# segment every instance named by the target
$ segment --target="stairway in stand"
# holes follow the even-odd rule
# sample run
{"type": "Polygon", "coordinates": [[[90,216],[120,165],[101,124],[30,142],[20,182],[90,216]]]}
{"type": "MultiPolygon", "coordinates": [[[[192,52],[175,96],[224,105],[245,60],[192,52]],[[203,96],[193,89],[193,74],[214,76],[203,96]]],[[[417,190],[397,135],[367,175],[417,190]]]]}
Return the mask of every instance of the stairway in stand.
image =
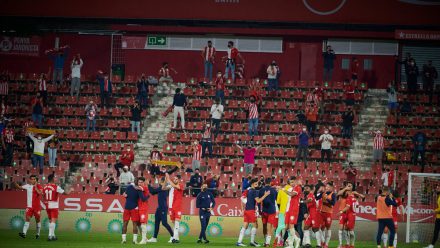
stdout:
{"type": "MultiPolygon", "coordinates": [[[[149,159],[150,152],[152,151],[154,145],[157,145],[159,150],[161,151],[166,139],[166,134],[170,132],[171,128],[171,124],[173,119],[173,112],[169,113],[167,117],[163,117],[162,114],[172,103],[175,90],[178,86],[176,84],[172,84],[166,87],[166,96],[162,96],[162,94],[158,94],[154,95],[152,99],[154,103],[152,107],[150,107],[149,112],[146,119],[142,121],[141,126],[142,132],[135,147],[135,158],[134,165],[138,165],[145,162],[145,160],[149,159]]],[[[157,87],[161,88],[160,86],[157,87]]]]}
{"type": "Polygon", "coordinates": [[[387,103],[388,97],[386,91],[383,89],[370,89],[367,94],[364,104],[359,114],[359,121],[358,125],[354,127],[353,134],[353,142],[348,155],[348,161],[352,161],[357,168],[363,170],[369,170],[374,162],[372,158],[373,146],[373,137],[370,133],[370,131],[380,130],[383,131],[386,125],[386,121],[388,112],[387,103]]]}

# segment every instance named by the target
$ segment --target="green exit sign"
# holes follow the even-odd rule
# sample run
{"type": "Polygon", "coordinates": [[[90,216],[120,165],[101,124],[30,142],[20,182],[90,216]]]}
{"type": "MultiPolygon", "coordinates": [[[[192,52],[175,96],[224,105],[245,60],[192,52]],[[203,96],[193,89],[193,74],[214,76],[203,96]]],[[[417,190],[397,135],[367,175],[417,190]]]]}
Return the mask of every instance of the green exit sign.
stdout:
{"type": "Polygon", "coordinates": [[[148,45],[151,46],[165,46],[167,44],[167,40],[165,36],[148,36],[148,45]]]}

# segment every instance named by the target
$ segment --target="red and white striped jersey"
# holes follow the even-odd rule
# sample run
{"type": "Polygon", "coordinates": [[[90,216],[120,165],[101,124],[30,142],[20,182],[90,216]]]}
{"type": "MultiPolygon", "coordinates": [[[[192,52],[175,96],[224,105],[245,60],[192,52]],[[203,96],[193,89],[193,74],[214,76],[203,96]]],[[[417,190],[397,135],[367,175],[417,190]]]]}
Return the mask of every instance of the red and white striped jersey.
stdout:
{"type": "Polygon", "coordinates": [[[37,81],[38,85],[38,90],[41,91],[47,91],[47,87],[46,80],[44,79],[40,79],[37,81]]]}
{"type": "Polygon", "coordinates": [[[223,79],[223,77],[217,77],[215,80],[216,89],[219,90],[224,90],[225,88],[225,83],[223,79]]]}
{"type": "Polygon", "coordinates": [[[150,154],[150,160],[154,161],[157,160],[162,160],[162,156],[163,157],[161,153],[158,151],[152,151],[150,154]]]}
{"type": "Polygon", "coordinates": [[[59,194],[63,194],[64,192],[64,190],[60,187],[55,184],[48,184],[44,186],[43,190],[43,194],[45,201],[46,203],[47,201],[47,208],[50,209],[58,209],[59,207],[59,194]]]}
{"type": "Polygon", "coordinates": [[[159,75],[163,77],[169,77],[170,75],[169,69],[167,68],[162,67],[159,71],[159,75]]]}
{"type": "Polygon", "coordinates": [[[202,147],[199,143],[197,146],[193,146],[193,160],[197,160],[200,161],[201,159],[202,151],[202,147]]]}
{"type": "Polygon", "coordinates": [[[44,189],[43,188],[40,184],[36,185],[35,185],[26,184],[22,186],[21,185],[22,189],[26,190],[27,196],[27,202],[26,207],[28,208],[32,208],[36,211],[42,210],[41,209],[41,195],[37,193],[37,192],[35,189],[36,186],[40,191],[44,189]]]}
{"type": "Polygon", "coordinates": [[[202,136],[203,140],[206,141],[210,141],[212,137],[211,134],[212,134],[211,130],[212,132],[211,128],[206,128],[203,133],[202,136]]]}
{"type": "Polygon", "coordinates": [[[258,108],[256,103],[249,103],[248,106],[249,115],[249,119],[257,119],[258,117],[258,108]]]}
{"type": "Polygon", "coordinates": [[[1,81],[0,84],[0,95],[8,95],[8,90],[9,86],[8,81],[1,81]]]}
{"type": "Polygon", "coordinates": [[[179,182],[178,185],[179,185],[179,189],[177,189],[173,187],[170,189],[169,194],[168,204],[169,208],[174,210],[176,211],[180,211],[181,209],[182,204],[183,192],[185,188],[184,184],[181,182],[179,182]]]}
{"type": "Polygon", "coordinates": [[[14,142],[14,138],[15,134],[13,129],[7,128],[5,128],[2,133],[2,134],[4,138],[6,143],[12,143],[14,142]]]}
{"type": "Polygon", "coordinates": [[[383,149],[384,147],[384,136],[383,138],[382,134],[376,134],[373,141],[373,148],[376,149],[383,149]]]}
{"type": "Polygon", "coordinates": [[[215,55],[216,50],[213,46],[211,47],[205,46],[203,53],[204,55],[205,61],[210,61],[212,62],[214,58],[214,53],[215,55]]]}

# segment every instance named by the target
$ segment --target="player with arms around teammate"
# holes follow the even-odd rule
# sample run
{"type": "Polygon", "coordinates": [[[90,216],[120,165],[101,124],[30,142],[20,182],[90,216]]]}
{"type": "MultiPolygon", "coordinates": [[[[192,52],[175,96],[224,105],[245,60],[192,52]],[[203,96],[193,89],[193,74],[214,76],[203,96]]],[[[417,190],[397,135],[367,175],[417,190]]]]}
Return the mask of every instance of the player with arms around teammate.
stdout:
{"type": "Polygon", "coordinates": [[[273,228],[277,225],[277,218],[276,214],[277,210],[276,201],[277,197],[277,193],[276,189],[271,186],[272,178],[269,177],[265,179],[265,185],[259,192],[259,197],[263,197],[266,191],[269,191],[270,193],[262,202],[262,217],[263,229],[263,233],[265,237],[265,241],[264,246],[266,247],[270,245],[273,232],[273,228]]]}
{"type": "Polygon", "coordinates": [[[156,243],[157,242],[158,232],[159,234],[160,222],[165,227],[170,235],[170,240],[172,240],[173,235],[173,231],[170,225],[168,224],[167,219],[168,208],[167,201],[168,196],[169,192],[169,188],[166,185],[166,180],[163,176],[160,180],[159,187],[155,188],[150,185],[148,185],[149,191],[152,195],[156,195],[157,194],[158,205],[155,214],[155,225],[153,237],[146,242],[156,243]]]}
{"type": "Polygon", "coordinates": [[[321,222],[321,216],[319,212],[318,212],[316,200],[314,192],[314,185],[306,185],[304,188],[304,195],[306,195],[306,203],[308,210],[308,215],[305,221],[304,226],[304,234],[303,245],[307,248],[311,248],[311,239],[310,228],[314,232],[317,239],[317,246],[315,247],[320,247],[321,243],[321,236],[320,232],[321,222]]]}
{"type": "Polygon", "coordinates": [[[348,247],[346,248],[354,248],[355,240],[355,233],[354,231],[356,215],[356,209],[359,204],[358,200],[357,199],[358,197],[363,198],[365,198],[365,196],[354,191],[353,190],[353,184],[348,182],[344,192],[347,196],[347,197],[345,201],[345,207],[338,213],[342,216],[344,216],[345,222],[343,224],[346,230],[346,238],[348,247]]]}
{"type": "Polygon", "coordinates": [[[204,183],[201,187],[201,192],[197,195],[196,202],[196,208],[199,208],[199,216],[201,224],[201,231],[197,243],[202,243],[203,239],[205,244],[209,243],[209,240],[207,240],[206,235],[206,230],[209,223],[210,218],[212,209],[215,205],[215,200],[213,195],[209,190],[208,192],[208,187],[206,183],[204,183]]]}
{"type": "Polygon", "coordinates": [[[389,238],[388,247],[392,248],[394,239],[395,231],[392,214],[392,207],[398,207],[392,193],[389,191],[388,187],[383,187],[382,192],[377,198],[377,212],[376,214],[378,222],[378,231],[376,239],[377,245],[378,248],[381,248],[381,238],[384,231],[385,227],[389,229],[389,238]]]}
{"type": "Polygon", "coordinates": [[[302,189],[301,184],[302,184],[302,180],[293,176],[292,176],[289,181],[291,188],[285,192],[291,197],[286,212],[286,224],[288,225],[289,235],[288,241],[289,247],[293,247],[294,244],[296,248],[299,247],[301,240],[296,236],[296,232],[294,227],[297,223],[299,212],[299,205],[302,193],[302,189]]]}
{"type": "Polygon", "coordinates": [[[139,244],[146,244],[147,242],[147,236],[146,238],[147,233],[148,213],[148,200],[150,196],[150,193],[147,185],[149,185],[151,181],[147,180],[146,179],[145,183],[138,184],[138,188],[137,189],[141,191],[142,191],[143,196],[147,199],[145,201],[139,197],[138,204],[139,218],[139,222],[141,233],[141,240],[139,244]]]}
{"type": "Polygon", "coordinates": [[[265,191],[262,197],[259,197],[259,192],[256,188],[258,187],[259,183],[258,179],[251,179],[251,187],[248,191],[244,214],[244,223],[240,231],[239,238],[235,246],[247,246],[242,243],[245,232],[249,225],[252,224],[253,226],[251,230],[251,239],[250,246],[259,247],[260,245],[255,242],[255,238],[257,230],[256,224],[257,222],[257,214],[256,210],[257,204],[260,204],[266,197],[270,195],[270,191],[265,191]]]}
{"type": "Polygon", "coordinates": [[[333,183],[329,182],[328,182],[325,187],[325,191],[322,195],[322,203],[320,211],[321,211],[322,226],[321,230],[325,237],[326,238],[321,241],[322,242],[321,246],[325,248],[328,248],[328,245],[331,238],[331,228],[332,220],[333,206],[335,205],[336,201],[336,195],[334,191],[333,183]]]}
{"type": "MultiPolygon", "coordinates": [[[[140,217],[139,218],[138,202],[140,198],[144,202],[149,198],[144,197],[144,193],[136,188],[134,184],[129,184],[124,194],[122,194],[126,197],[126,201],[123,214],[123,221],[122,240],[122,244],[126,244],[126,236],[128,224],[131,219],[133,226],[133,243],[137,245],[137,240],[138,224],[140,217]]],[[[145,182],[145,178],[140,177],[136,179],[136,186],[143,187],[145,182]]]]}
{"type": "Polygon", "coordinates": [[[171,243],[180,243],[179,238],[179,232],[182,209],[182,201],[184,188],[184,184],[183,184],[178,176],[174,177],[172,181],[170,176],[167,172],[166,177],[167,181],[171,188],[169,192],[169,211],[170,219],[174,224],[174,229],[173,236],[171,240],[170,239],[171,243]]]}
{"type": "Polygon", "coordinates": [[[54,183],[54,174],[48,175],[48,184],[45,185],[43,189],[44,202],[46,203],[46,211],[48,216],[49,222],[49,228],[48,241],[56,241],[57,239],[55,234],[56,222],[58,218],[59,212],[59,194],[67,194],[63,189],[54,183]]]}
{"type": "Polygon", "coordinates": [[[37,227],[36,238],[37,240],[40,236],[41,224],[40,220],[41,214],[41,197],[43,188],[39,183],[38,185],[38,180],[36,175],[31,175],[29,178],[28,183],[22,186],[21,186],[14,182],[15,188],[22,190],[26,190],[27,200],[26,210],[25,217],[25,222],[23,227],[23,231],[19,235],[20,237],[25,238],[29,227],[31,217],[35,217],[37,227]]]}

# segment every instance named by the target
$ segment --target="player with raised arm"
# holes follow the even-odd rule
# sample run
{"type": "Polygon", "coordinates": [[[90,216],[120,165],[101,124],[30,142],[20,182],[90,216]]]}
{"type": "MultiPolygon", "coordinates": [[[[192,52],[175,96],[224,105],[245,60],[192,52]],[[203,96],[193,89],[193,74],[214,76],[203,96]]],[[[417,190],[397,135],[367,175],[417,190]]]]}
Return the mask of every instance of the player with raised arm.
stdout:
{"type": "Polygon", "coordinates": [[[269,194],[270,196],[270,191],[265,191],[262,197],[259,197],[259,191],[255,188],[257,188],[259,183],[257,179],[252,179],[250,185],[251,183],[251,188],[248,190],[247,195],[246,205],[245,206],[243,226],[241,228],[238,240],[235,246],[247,246],[242,243],[245,233],[246,229],[248,228],[249,224],[252,224],[251,235],[250,246],[257,247],[261,246],[255,242],[255,238],[257,231],[256,222],[257,224],[257,214],[256,210],[257,204],[260,204],[269,194]]]}
{"type": "MultiPolygon", "coordinates": [[[[149,198],[144,197],[144,193],[136,188],[134,184],[129,184],[124,194],[123,194],[126,198],[126,202],[124,207],[123,218],[122,241],[121,243],[124,244],[126,243],[126,236],[128,224],[131,219],[133,226],[133,243],[137,245],[137,236],[138,230],[139,214],[138,205],[139,199],[145,201],[149,198]]],[[[135,182],[137,187],[143,187],[145,182],[145,178],[139,176],[135,182]]]]}
{"type": "MultiPolygon", "coordinates": [[[[350,188],[346,185],[349,183],[345,182],[343,188],[338,191],[337,195],[338,199],[339,208],[338,210],[340,214],[339,217],[339,228],[338,233],[339,243],[338,248],[343,248],[343,242],[344,240],[348,240],[347,237],[346,228],[345,226],[347,222],[347,217],[346,213],[340,213],[346,206],[346,200],[348,196],[346,191],[350,188]]],[[[346,243],[347,246],[350,243],[346,243]]]]}
{"type": "Polygon", "coordinates": [[[48,184],[44,185],[43,192],[44,201],[46,204],[46,211],[48,216],[49,222],[49,228],[48,241],[56,241],[57,239],[55,233],[56,223],[58,218],[59,212],[59,194],[67,194],[62,188],[54,183],[54,174],[50,174],[48,177],[48,184]]]}
{"type": "Polygon", "coordinates": [[[148,213],[148,200],[150,196],[150,193],[147,185],[151,184],[150,183],[150,180],[146,180],[144,184],[138,184],[139,189],[142,191],[143,195],[146,200],[141,199],[141,197],[138,201],[139,221],[140,228],[141,232],[141,240],[138,244],[146,244],[147,242],[147,233],[148,213]]]}
{"type": "Polygon", "coordinates": [[[166,172],[166,177],[167,181],[171,187],[169,194],[169,211],[170,219],[174,224],[174,230],[172,239],[170,239],[171,243],[180,243],[179,236],[180,223],[182,212],[182,202],[184,187],[185,187],[178,176],[175,176],[171,181],[170,175],[166,172]]]}
{"type": "Polygon", "coordinates": [[[14,186],[18,189],[22,190],[26,190],[27,196],[27,200],[25,216],[25,222],[23,228],[23,232],[19,233],[19,237],[26,238],[27,232],[29,228],[30,222],[30,218],[35,217],[36,225],[37,226],[36,233],[36,239],[39,239],[40,236],[41,224],[40,220],[41,216],[41,198],[43,187],[38,183],[38,179],[36,175],[30,175],[29,179],[27,184],[21,186],[14,182],[14,186]]]}
{"type": "Polygon", "coordinates": [[[365,196],[354,191],[353,190],[353,184],[349,182],[345,188],[345,191],[344,191],[347,196],[345,203],[345,207],[339,212],[340,216],[345,215],[346,223],[344,223],[347,235],[347,243],[348,247],[346,248],[354,248],[355,240],[355,234],[354,230],[356,217],[356,209],[359,204],[357,198],[365,198],[365,196]]]}
{"type": "Polygon", "coordinates": [[[317,239],[317,247],[320,247],[321,241],[320,227],[321,225],[321,217],[319,213],[317,208],[317,204],[314,192],[314,185],[306,185],[304,188],[304,193],[306,196],[306,203],[308,210],[308,215],[305,221],[304,226],[304,234],[303,245],[307,248],[311,248],[311,239],[310,228],[314,232],[317,239]]]}
{"type": "Polygon", "coordinates": [[[296,236],[296,232],[294,227],[297,223],[299,212],[299,204],[301,197],[302,193],[302,189],[301,184],[302,184],[302,180],[293,176],[289,179],[289,183],[291,187],[288,191],[287,189],[286,192],[290,197],[290,201],[288,207],[286,211],[286,223],[288,226],[288,231],[289,237],[287,240],[289,247],[293,247],[298,248],[300,244],[301,240],[296,236]]]}
{"type": "Polygon", "coordinates": [[[165,227],[170,235],[170,240],[172,240],[173,235],[173,231],[170,225],[168,224],[167,219],[168,208],[167,201],[168,196],[169,192],[169,188],[166,185],[166,181],[165,177],[161,177],[159,183],[159,187],[155,188],[150,185],[148,185],[149,191],[152,195],[156,195],[157,194],[158,205],[155,214],[155,225],[153,237],[146,242],[152,243],[156,243],[157,242],[158,232],[159,234],[160,222],[165,227]]]}
{"type": "Polygon", "coordinates": [[[324,235],[325,239],[321,240],[322,244],[320,245],[324,248],[328,248],[328,245],[331,238],[331,227],[332,221],[333,207],[336,203],[336,195],[334,192],[333,182],[327,182],[325,187],[325,191],[322,195],[322,204],[320,210],[322,225],[321,231],[324,235]]]}

